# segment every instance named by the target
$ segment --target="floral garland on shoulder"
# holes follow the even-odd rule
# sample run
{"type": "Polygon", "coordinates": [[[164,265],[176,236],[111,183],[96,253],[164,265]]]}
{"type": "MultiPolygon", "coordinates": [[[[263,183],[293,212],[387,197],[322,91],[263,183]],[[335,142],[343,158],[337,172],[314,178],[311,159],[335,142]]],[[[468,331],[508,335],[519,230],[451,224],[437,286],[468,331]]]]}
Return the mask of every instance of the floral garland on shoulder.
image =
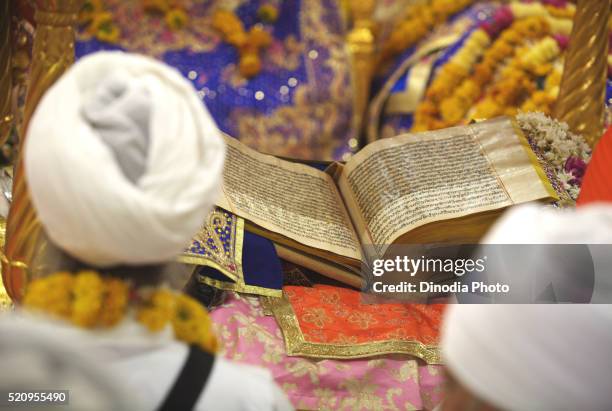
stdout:
{"type": "Polygon", "coordinates": [[[73,275],[67,272],[58,272],[45,277],[36,279],[28,284],[23,300],[23,307],[27,310],[43,313],[69,322],[78,327],[89,329],[107,329],[116,326],[128,315],[134,315],[135,319],[151,332],[158,332],[171,324],[176,339],[195,346],[214,354],[218,349],[218,342],[212,328],[212,323],[206,309],[196,300],[182,293],[163,288],[133,288],[129,282],[113,277],[102,276],[96,271],[81,271],[73,275]]]}

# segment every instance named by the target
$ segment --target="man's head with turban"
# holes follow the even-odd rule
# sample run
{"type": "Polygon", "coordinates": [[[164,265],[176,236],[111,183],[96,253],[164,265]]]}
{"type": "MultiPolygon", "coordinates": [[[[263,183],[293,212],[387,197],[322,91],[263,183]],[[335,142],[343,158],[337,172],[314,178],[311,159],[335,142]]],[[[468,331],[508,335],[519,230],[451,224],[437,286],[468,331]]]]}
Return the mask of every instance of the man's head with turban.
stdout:
{"type": "Polygon", "coordinates": [[[225,151],[225,145],[215,124],[191,85],[178,71],[150,58],[119,52],[101,52],[83,58],[68,70],[47,92],[36,109],[29,127],[25,147],[25,170],[33,202],[45,231],[54,244],[78,260],[96,267],[155,264],[170,260],[184,248],[203,222],[219,192],[225,151]]]}

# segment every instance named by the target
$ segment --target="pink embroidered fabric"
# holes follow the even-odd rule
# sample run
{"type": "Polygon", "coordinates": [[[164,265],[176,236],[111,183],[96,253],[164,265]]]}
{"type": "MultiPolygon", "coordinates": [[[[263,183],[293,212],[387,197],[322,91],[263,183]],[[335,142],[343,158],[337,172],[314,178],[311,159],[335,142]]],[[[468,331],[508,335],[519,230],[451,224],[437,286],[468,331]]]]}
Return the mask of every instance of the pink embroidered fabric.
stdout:
{"type": "Polygon", "coordinates": [[[443,382],[443,366],[427,364],[410,356],[385,356],[367,359],[345,360],[321,360],[287,356],[281,330],[272,316],[266,316],[257,298],[232,293],[223,305],[213,310],[211,314],[223,347],[223,355],[232,360],[265,367],[270,370],[279,386],[285,391],[295,407],[302,410],[328,409],[341,410],[431,410],[440,402],[443,382]]]}

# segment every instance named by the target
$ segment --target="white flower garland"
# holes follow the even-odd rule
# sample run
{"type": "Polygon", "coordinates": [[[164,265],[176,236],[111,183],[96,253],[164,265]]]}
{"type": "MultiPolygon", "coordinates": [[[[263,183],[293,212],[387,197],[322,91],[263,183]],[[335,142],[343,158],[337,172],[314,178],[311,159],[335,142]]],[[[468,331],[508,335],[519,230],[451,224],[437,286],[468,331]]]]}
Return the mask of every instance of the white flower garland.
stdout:
{"type": "Polygon", "coordinates": [[[568,158],[575,157],[582,159],[587,165],[591,157],[591,150],[589,146],[582,137],[571,132],[567,124],[553,119],[540,112],[531,112],[529,113],[519,113],[516,118],[521,128],[541,151],[544,158],[553,168],[556,175],[567,191],[573,199],[577,198],[580,188],[577,184],[570,183],[576,177],[565,171],[564,167],[568,158]]]}

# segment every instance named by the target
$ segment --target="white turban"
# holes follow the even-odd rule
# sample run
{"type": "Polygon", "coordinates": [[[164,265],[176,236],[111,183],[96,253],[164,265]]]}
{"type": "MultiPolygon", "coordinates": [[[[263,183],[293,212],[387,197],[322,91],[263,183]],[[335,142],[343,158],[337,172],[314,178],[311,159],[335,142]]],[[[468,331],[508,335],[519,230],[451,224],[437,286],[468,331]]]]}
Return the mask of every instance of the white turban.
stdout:
{"type": "Polygon", "coordinates": [[[516,411],[574,411],[578,410],[607,411],[612,409],[612,305],[453,305],[448,310],[443,331],[442,351],[444,360],[450,372],[463,385],[480,398],[501,409],[516,411]]]}
{"type": "Polygon", "coordinates": [[[199,228],[218,195],[225,153],[225,145],[212,119],[189,82],[182,77],[178,71],[150,58],[118,52],[101,52],[83,58],[74,65],[47,91],[37,108],[29,126],[25,150],[25,168],[33,202],[43,226],[53,242],[70,254],[87,263],[102,267],[123,264],[137,265],[167,261],[179,253],[199,228]]]}
{"type": "MultiPolygon", "coordinates": [[[[443,357],[450,371],[465,387],[484,400],[501,409],[518,411],[535,410],[573,411],[578,410],[601,411],[612,409],[612,305],[581,304],[577,305],[457,305],[449,307],[444,323],[442,341],[443,357]]],[[[602,205],[585,207],[575,211],[557,211],[529,204],[509,211],[485,238],[484,242],[498,244],[612,244],[612,207],[602,205]]],[[[610,266],[597,268],[597,260],[606,261],[605,256],[594,255],[596,271],[600,269],[606,272],[605,278],[596,278],[596,288],[600,288],[600,299],[610,302],[610,266]]],[[[564,267],[547,255],[526,255],[535,265],[537,258],[554,266],[562,278],[564,267]]],[[[598,253],[605,253],[608,248],[599,248],[598,253]]]]}

